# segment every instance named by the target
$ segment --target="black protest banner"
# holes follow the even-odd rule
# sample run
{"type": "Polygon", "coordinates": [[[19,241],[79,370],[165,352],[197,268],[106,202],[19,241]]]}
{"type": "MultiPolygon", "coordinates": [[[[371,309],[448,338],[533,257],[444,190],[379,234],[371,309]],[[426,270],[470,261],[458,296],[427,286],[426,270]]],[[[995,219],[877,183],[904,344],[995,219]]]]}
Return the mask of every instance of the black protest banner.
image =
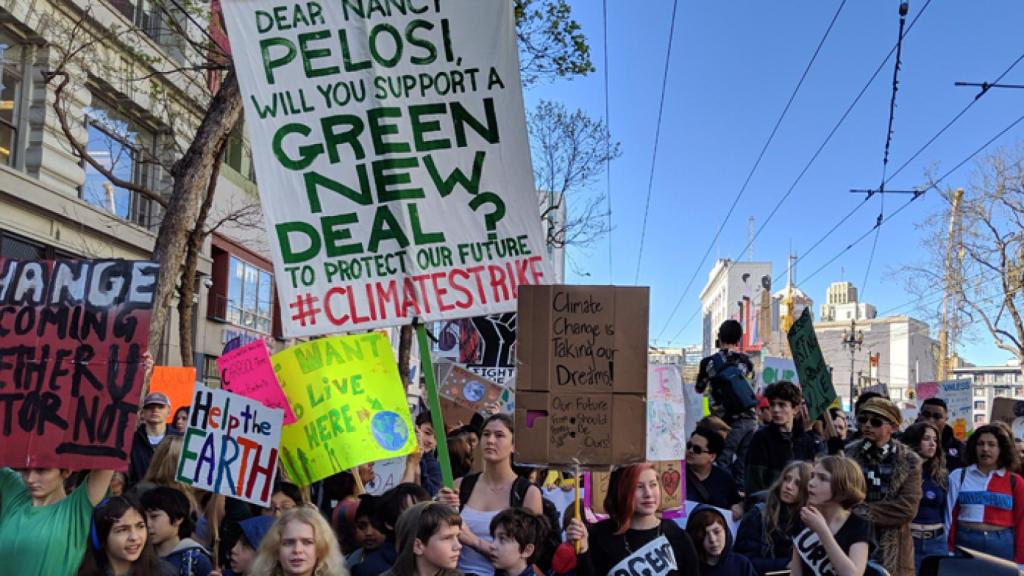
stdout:
{"type": "Polygon", "coordinates": [[[159,267],[156,262],[113,260],[16,260],[0,258],[0,465],[24,468],[127,469],[131,440],[135,426],[144,373],[143,356],[147,348],[149,324],[159,267]]]}
{"type": "Polygon", "coordinates": [[[828,367],[823,356],[815,334],[809,310],[805,309],[800,318],[793,324],[788,333],[788,339],[810,418],[817,419],[837,398],[828,367]]]}

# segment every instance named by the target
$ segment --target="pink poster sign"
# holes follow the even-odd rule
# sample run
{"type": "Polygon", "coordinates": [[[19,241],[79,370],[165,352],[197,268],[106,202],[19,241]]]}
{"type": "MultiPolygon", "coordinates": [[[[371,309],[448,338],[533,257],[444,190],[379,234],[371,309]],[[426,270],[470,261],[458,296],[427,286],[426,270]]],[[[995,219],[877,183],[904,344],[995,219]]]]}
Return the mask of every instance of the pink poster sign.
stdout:
{"type": "Polygon", "coordinates": [[[261,340],[257,340],[223,355],[217,359],[217,365],[221,375],[223,389],[257,401],[269,408],[281,408],[284,412],[284,426],[295,422],[296,418],[276,377],[265,342],[261,340]]]}

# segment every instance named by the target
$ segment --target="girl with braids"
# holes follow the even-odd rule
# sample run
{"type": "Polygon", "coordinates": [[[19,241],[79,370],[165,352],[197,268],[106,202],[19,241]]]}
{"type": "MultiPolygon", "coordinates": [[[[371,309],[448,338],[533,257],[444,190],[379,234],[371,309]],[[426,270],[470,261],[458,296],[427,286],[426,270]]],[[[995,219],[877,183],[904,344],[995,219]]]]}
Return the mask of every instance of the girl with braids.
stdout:
{"type": "Polygon", "coordinates": [[[759,574],[777,571],[786,570],[791,559],[793,536],[804,529],[799,516],[801,508],[806,505],[808,494],[807,488],[814,465],[807,462],[795,461],[784,467],[780,475],[768,490],[765,502],[759,503],[746,512],[739,526],[734,551],[746,556],[759,574]]]}
{"type": "Polygon", "coordinates": [[[172,566],[160,560],[152,544],[148,542],[148,529],[141,505],[132,496],[116,496],[103,501],[95,509],[89,533],[87,550],[77,573],[78,576],[173,576],[175,571],[172,566]]]}

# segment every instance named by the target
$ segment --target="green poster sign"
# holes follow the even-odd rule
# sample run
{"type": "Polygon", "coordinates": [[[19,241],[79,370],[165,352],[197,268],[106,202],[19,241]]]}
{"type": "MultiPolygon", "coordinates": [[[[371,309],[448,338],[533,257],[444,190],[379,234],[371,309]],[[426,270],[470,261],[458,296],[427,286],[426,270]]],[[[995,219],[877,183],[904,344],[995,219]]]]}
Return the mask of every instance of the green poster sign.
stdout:
{"type": "Polygon", "coordinates": [[[809,310],[805,309],[800,318],[793,324],[788,333],[788,339],[810,417],[816,419],[838,398],[831,379],[831,375],[822,353],[815,334],[809,310]]]}

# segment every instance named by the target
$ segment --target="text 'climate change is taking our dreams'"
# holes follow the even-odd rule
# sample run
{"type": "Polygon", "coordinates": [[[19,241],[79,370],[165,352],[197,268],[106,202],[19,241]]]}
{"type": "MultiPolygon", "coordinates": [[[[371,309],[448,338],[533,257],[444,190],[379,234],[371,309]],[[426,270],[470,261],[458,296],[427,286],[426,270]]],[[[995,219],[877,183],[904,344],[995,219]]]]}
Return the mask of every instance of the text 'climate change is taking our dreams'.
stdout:
{"type": "Polygon", "coordinates": [[[287,336],[311,335],[403,324],[416,317],[427,321],[513,311],[519,285],[543,283],[549,275],[529,154],[511,3],[468,0],[351,0],[291,3],[256,0],[223,3],[253,149],[262,202],[271,235],[278,289],[286,306],[283,325],[287,336]]]}

